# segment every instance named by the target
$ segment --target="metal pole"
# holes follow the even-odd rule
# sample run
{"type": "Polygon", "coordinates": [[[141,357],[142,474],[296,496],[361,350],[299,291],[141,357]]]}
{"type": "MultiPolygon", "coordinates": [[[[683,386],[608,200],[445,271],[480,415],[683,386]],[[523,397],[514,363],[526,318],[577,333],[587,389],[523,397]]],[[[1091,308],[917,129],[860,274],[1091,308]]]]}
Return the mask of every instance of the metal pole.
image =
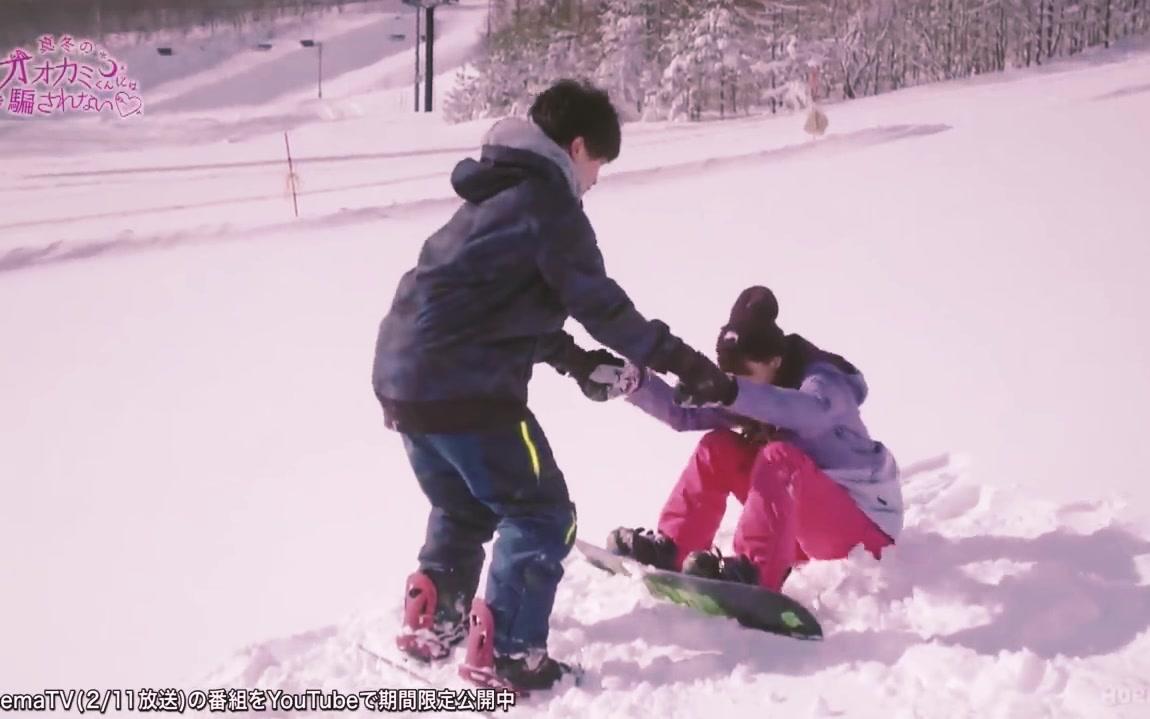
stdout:
{"type": "Polygon", "coordinates": [[[434,6],[427,8],[426,35],[427,35],[426,46],[426,56],[425,69],[426,77],[425,106],[424,108],[425,112],[431,112],[433,104],[433,54],[434,32],[434,6]]]}
{"type": "Polygon", "coordinates": [[[289,185],[292,195],[295,217],[299,218],[296,177],[294,170],[294,166],[290,150],[290,143],[288,138],[288,134],[285,130],[284,136],[288,162],[289,174],[289,185]]]}
{"type": "Polygon", "coordinates": [[[420,70],[420,33],[421,23],[420,8],[416,7],[415,10],[416,26],[415,33],[415,64],[414,87],[414,111],[419,112],[420,70]]]}

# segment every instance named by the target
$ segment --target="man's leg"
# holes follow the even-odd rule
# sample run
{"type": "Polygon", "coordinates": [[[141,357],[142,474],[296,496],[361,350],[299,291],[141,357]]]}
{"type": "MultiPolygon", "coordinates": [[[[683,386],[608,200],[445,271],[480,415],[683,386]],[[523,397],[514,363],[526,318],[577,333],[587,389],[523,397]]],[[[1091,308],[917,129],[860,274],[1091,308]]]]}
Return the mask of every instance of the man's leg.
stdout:
{"type": "Polygon", "coordinates": [[[404,435],[404,445],[422,490],[432,505],[427,525],[425,542],[419,554],[420,569],[430,577],[438,590],[438,621],[452,621],[466,617],[477,588],[485,556],[483,545],[492,538],[499,519],[493,511],[473,496],[462,475],[440,451],[436,445],[443,435],[404,435]]]}
{"type": "Polygon", "coordinates": [[[557,586],[563,574],[562,560],[569,554],[576,534],[575,509],[571,502],[563,474],[558,468],[545,435],[533,416],[518,424],[493,430],[462,435],[451,443],[446,455],[459,468],[473,495],[500,517],[485,596],[495,623],[494,651],[505,655],[546,648],[551,614],[557,586]]]}
{"type": "Polygon", "coordinates": [[[740,502],[746,502],[750,479],[750,471],[756,455],[756,446],[730,430],[713,430],[702,438],[662,509],[658,522],[658,530],[673,540],[677,549],[676,568],[680,567],[689,552],[710,550],[726,508],[728,495],[733,493],[740,502]]]}

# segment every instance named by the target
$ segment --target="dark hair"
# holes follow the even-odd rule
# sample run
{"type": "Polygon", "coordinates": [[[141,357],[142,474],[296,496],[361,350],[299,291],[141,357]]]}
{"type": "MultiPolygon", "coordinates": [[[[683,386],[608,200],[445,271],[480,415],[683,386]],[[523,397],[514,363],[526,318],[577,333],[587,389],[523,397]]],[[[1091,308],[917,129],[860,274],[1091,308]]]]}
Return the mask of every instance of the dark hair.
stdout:
{"type": "Polygon", "coordinates": [[[769,288],[761,286],[752,286],[740,293],[732,308],[728,322],[722,327],[716,345],[716,352],[720,368],[727,372],[743,373],[746,360],[765,361],[784,355],[786,348],[786,335],[776,323],[779,309],[777,299],[769,288]]]}
{"type": "Polygon", "coordinates": [[[566,150],[577,137],[583,137],[589,154],[596,159],[613,161],[619,156],[621,145],[621,129],[618,115],[606,92],[584,81],[563,78],[535,98],[529,112],[531,118],[549,138],[566,150]]]}
{"type": "Polygon", "coordinates": [[[768,287],[752,286],[743,291],[734,303],[728,322],[720,331],[716,346],[718,365],[725,373],[745,374],[747,361],[767,362],[777,357],[783,358],[775,381],[775,385],[797,389],[800,385],[808,365],[816,361],[830,362],[845,374],[857,374],[859,370],[842,356],[822,350],[798,334],[785,334],[776,322],[779,310],[777,299],[768,287]]]}

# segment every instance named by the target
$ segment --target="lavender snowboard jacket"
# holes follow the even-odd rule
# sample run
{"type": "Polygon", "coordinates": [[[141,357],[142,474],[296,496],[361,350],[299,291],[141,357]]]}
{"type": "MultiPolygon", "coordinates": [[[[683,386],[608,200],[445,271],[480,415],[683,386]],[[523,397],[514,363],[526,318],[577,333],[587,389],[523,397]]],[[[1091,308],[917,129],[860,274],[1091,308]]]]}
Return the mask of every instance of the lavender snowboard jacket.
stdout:
{"type": "Polygon", "coordinates": [[[739,377],[739,392],[736,401],[727,408],[685,408],[674,404],[672,388],[649,370],[641,385],[627,400],[677,431],[707,430],[721,428],[736,429],[746,424],[748,419],[771,425],[779,430],[777,438],[791,443],[807,453],[825,474],[848,491],[853,500],[881,530],[895,540],[903,527],[903,505],[898,465],[888,449],[880,442],[872,440],[860,417],[860,406],[866,398],[868,389],[862,374],[845,372],[830,362],[816,360],[806,366],[797,389],[761,384],[739,377]]]}

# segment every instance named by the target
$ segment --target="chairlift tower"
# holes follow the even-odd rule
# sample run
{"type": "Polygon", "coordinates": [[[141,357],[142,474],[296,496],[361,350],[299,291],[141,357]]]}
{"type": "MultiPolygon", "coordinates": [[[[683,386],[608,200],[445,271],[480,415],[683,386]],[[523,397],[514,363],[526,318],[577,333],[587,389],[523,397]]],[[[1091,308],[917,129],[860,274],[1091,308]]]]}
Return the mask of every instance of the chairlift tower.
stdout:
{"type": "Polygon", "coordinates": [[[423,10],[424,26],[424,32],[426,36],[426,50],[424,66],[425,83],[424,112],[431,112],[433,105],[434,45],[435,34],[434,11],[440,5],[455,3],[459,0],[402,0],[403,4],[412,6],[416,12],[415,53],[415,111],[419,112],[419,61],[420,39],[420,11],[423,10]]]}

